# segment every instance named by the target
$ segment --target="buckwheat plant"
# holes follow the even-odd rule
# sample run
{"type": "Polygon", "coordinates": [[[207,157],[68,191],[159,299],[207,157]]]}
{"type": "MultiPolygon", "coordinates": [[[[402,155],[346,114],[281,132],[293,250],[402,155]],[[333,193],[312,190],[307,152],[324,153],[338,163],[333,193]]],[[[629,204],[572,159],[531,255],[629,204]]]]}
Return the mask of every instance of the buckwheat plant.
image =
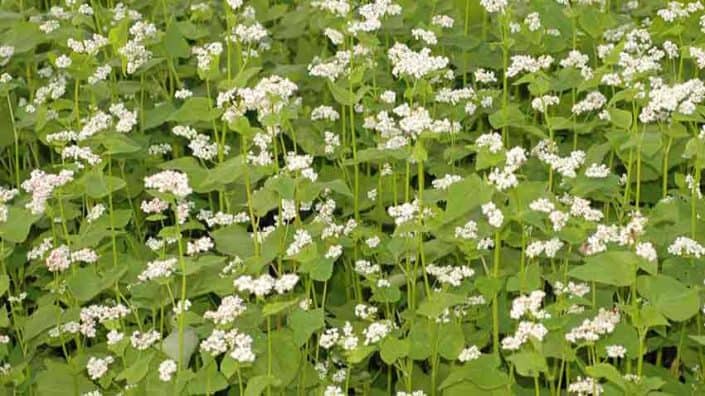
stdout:
{"type": "Polygon", "coordinates": [[[153,395],[386,395],[409,396],[472,395],[705,395],[705,202],[701,189],[705,149],[705,6],[699,1],[627,0],[215,0],[4,0],[0,6],[0,394],[46,396],[153,395]]]}

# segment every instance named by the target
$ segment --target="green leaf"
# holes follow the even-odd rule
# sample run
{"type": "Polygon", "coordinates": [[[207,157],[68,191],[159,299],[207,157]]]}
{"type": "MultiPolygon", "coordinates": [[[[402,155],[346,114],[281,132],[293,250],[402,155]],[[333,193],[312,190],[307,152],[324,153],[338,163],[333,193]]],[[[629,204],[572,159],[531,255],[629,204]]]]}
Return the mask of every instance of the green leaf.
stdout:
{"type": "Polygon", "coordinates": [[[467,300],[462,296],[453,294],[440,292],[441,293],[434,293],[422,302],[417,309],[416,313],[427,317],[430,319],[436,319],[447,309],[455,305],[462,304],[467,300]]]}
{"type": "Polygon", "coordinates": [[[640,295],[644,297],[662,314],[667,318],[674,321],[684,321],[689,319],[699,312],[700,304],[697,290],[687,287],[682,283],[675,279],[665,275],[645,275],[639,277],[637,283],[637,289],[640,295]]]}
{"type": "Polygon", "coordinates": [[[637,266],[640,259],[635,253],[627,251],[610,251],[585,258],[585,265],[576,267],[569,272],[569,276],[586,281],[591,281],[616,286],[628,286],[633,284],[636,280],[636,276],[637,266]]]}
{"type": "Polygon", "coordinates": [[[129,384],[137,384],[146,376],[149,370],[149,366],[156,352],[148,351],[143,353],[140,357],[121,372],[115,379],[119,381],[124,380],[129,384]]]}
{"type": "Polygon", "coordinates": [[[294,300],[279,302],[273,302],[265,304],[262,310],[262,315],[265,317],[275,315],[280,313],[296,305],[299,301],[299,299],[294,299],[294,300]]]}
{"type": "Polygon", "coordinates": [[[472,174],[461,181],[453,184],[448,189],[448,195],[446,209],[444,215],[444,222],[450,222],[466,214],[470,211],[489,201],[492,197],[493,189],[486,185],[476,174],[472,174]]]}
{"type": "Polygon", "coordinates": [[[214,239],[216,248],[219,252],[233,256],[248,257],[254,255],[254,247],[252,239],[247,231],[239,225],[232,225],[217,230],[211,233],[211,235],[214,239]]]}
{"type": "Polygon", "coordinates": [[[0,276],[0,296],[4,295],[7,290],[9,289],[10,279],[8,275],[4,274],[3,274],[1,275],[0,276]]]}
{"type": "Polygon", "coordinates": [[[47,305],[36,310],[23,325],[23,337],[28,341],[39,335],[44,331],[57,325],[62,313],[59,307],[52,305],[47,305]]]}
{"type": "Polygon", "coordinates": [[[168,120],[180,123],[193,123],[201,121],[210,121],[218,117],[219,113],[216,109],[212,109],[209,99],[205,97],[191,97],[186,100],[181,107],[171,114],[168,120]]]}
{"type": "Polygon", "coordinates": [[[507,360],[513,363],[515,368],[520,375],[530,377],[540,376],[539,375],[548,371],[546,360],[544,356],[534,351],[521,351],[507,357],[507,360]]]}
{"type": "Polygon", "coordinates": [[[257,396],[261,395],[268,386],[277,384],[276,376],[259,375],[251,378],[247,381],[247,385],[245,389],[244,396],[257,396]]]}
{"type": "MultiPolygon", "coordinates": [[[[185,364],[189,361],[191,356],[195,351],[199,343],[198,337],[195,331],[192,327],[186,326],[185,325],[183,333],[183,355],[185,364]]],[[[171,333],[164,339],[161,345],[161,350],[173,360],[179,362],[179,333],[178,329],[173,329],[171,333]]]]}
{"type": "Polygon", "coordinates": [[[0,238],[9,242],[20,243],[24,242],[29,234],[32,224],[39,219],[42,215],[34,215],[26,209],[21,207],[10,206],[8,209],[8,214],[7,221],[3,223],[0,223],[0,238]]]}
{"type": "Polygon", "coordinates": [[[324,313],[322,308],[307,310],[309,311],[297,310],[287,316],[287,321],[288,327],[292,329],[294,334],[293,337],[297,345],[301,346],[305,344],[315,332],[325,326],[324,317],[324,313]]]}
{"type": "Polygon", "coordinates": [[[401,340],[391,336],[387,336],[380,344],[380,355],[382,359],[385,363],[390,365],[394,363],[398,359],[406,357],[408,354],[410,349],[409,340],[407,339],[401,340]]]}

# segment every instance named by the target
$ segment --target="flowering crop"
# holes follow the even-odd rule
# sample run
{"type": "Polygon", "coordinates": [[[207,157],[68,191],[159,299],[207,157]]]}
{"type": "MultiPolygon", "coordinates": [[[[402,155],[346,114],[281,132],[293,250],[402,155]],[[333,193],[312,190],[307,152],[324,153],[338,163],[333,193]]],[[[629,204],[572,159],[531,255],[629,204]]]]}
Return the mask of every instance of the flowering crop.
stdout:
{"type": "Polygon", "coordinates": [[[705,395],[705,204],[701,189],[705,153],[705,8],[701,3],[653,0],[426,0],[158,1],[6,0],[0,4],[0,388],[2,394],[50,396],[153,395],[672,395],[705,395]]]}

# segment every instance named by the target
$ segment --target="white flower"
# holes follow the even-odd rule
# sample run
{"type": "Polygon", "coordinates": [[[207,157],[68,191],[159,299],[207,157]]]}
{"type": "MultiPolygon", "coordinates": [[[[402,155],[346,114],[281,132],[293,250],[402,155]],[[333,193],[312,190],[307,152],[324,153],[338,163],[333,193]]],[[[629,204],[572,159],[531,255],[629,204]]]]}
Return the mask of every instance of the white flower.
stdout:
{"type": "Polygon", "coordinates": [[[175,361],[170,359],[168,359],[161,362],[158,369],[159,373],[159,377],[161,381],[166,382],[171,381],[173,375],[177,370],[177,365],[175,361]]]}
{"type": "Polygon", "coordinates": [[[466,362],[474,360],[480,357],[482,353],[480,351],[478,347],[474,345],[471,346],[466,348],[461,351],[457,359],[461,362],[466,362]]]}
{"type": "Polygon", "coordinates": [[[626,354],[627,351],[625,347],[621,345],[609,345],[605,347],[608,357],[613,358],[624,358],[626,354]]]}
{"type": "Polygon", "coordinates": [[[188,180],[188,176],[184,173],[171,170],[166,170],[144,178],[145,187],[158,190],[159,192],[166,193],[170,193],[179,198],[183,198],[192,193],[192,189],[189,187],[188,180]]]}
{"type": "Polygon", "coordinates": [[[94,380],[100,379],[107,372],[109,368],[109,364],[113,363],[114,359],[110,356],[106,356],[108,357],[102,358],[90,357],[86,365],[87,371],[91,379],[94,380]]]}

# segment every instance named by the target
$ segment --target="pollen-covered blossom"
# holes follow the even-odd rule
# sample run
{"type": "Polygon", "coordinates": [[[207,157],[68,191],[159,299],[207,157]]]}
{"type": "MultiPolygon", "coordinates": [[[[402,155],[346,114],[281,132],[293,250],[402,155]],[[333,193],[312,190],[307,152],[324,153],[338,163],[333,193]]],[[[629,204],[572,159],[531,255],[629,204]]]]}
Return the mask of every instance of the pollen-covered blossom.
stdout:
{"type": "Polygon", "coordinates": [[[618,310],[606,310],[601,307],[596,317],[591,320],[586,318],[581,325],[572,329],[565,335],[565,339],[572,343],[586,342],[591,343],[596,341],[603,335],[608,334],[613,332],[616,326],[621,321],[621,316],[618,310]]]}
{"type": "Polygon", "coordinates": [[[482,354],[479,348],[475,345],[472,345],[463,349],[458,356],[458,360],[461,362],[467,362],[478,359],[482,354]]]}
{"type": "Polygon", "coordinates": [[[158,369],[159,373],[159,379],[164,382],[170,382],[177,369],[177,365],[175,361],[170,359],[168,359],[161,362],[158,369]]]}
{"type": "Polygon", "coordinates": [[[150,330],[145,332],[136,331],[131,335],[130,340],[132,347],[139,350],[146,350],[162,338],[159,332],[155,330],[150,330]]]}
{"type": "Polygon", "coordinates": [[[497,206],[493,202],[489,202],[482,205],[481,210],[482,208],[482,214],[486,216],[490,225],[496,228],[500,228],[504,220],[504,216],[501,210],[497,208],[497,206]]]}
{"type": "Polygon", "coordinates": [[[93,380],[97,380],[104,376],[107,372],[109,368],[109,364],[113,363],[114,359],[112,356],[108,356],[103,358],[90,357],[87,363],[86,367],[89,377],[93,380]]]}
{"type": "Polygon", "coordinates": [[[705,255],[705,247],[697,241],[685,236],[678,236],[674,241],[668,248],[668,253],[673,255],[680,256],[700,258],[701,256],[705,255]]]}
{"type": "Polygon", "coordinates": [[[430,48],[424,48],[417,53],[404,44],[400,43],[396,43],[388,50],[388,56],[393,66],[392,73],[395,77],[412,77],[418,79],[423,78],[434,72],[444,69],[449,64],[449,58],[442,56],[432,56],[430,48]]]}
{"type": "Polygon", "coordinates": [[[188,176],[184,173],[178,171],[166,170],[144,178],[145,188],[155,189],[162,193],[170,193],[179,198],[183,198],[192,193],[192,190],[188,183],[188,176]]]}
{"type": "Polygon", "coordinates": [[[474,270],[465,265],[459,266],[439,266],[432,264],[426,265],[426,272],[430,275],[434,276],[440,283],[458,287],[464,279],[472,277],[474,274],[474,270]]]}
{"type": "Polygon", "coordinates": [[[73,180],[73,171],[67,170],[63,170],[56,174],[50,174],[38,169],[36,169],[31,172],[29,179],[22,182],[21,186],[24,190],[32,195],[32,199],[25,206],[33,215],[42,214],[46,208],[46,203],[55,189],[65,185],[73,180]]]}
{"type": "Polygon", "coordinates": [[[587,395],[597,396],[601,395],[604,391],[603,386],[601,385],[595,380],[593,378],[577,376],[575,381],[568,385],[568,393],[572,394],[576,394],[578,396],[589,396],[587,395]]]}
{"type": "Polygon", "coordinates": [[[204,319],[213,321],[215,324],[220,325],[228,324],[234,322],[246,309],[244,302],[239,296],[226,296],[221,301],[216,311],[206,311],[203,315],[204,319]]]}

